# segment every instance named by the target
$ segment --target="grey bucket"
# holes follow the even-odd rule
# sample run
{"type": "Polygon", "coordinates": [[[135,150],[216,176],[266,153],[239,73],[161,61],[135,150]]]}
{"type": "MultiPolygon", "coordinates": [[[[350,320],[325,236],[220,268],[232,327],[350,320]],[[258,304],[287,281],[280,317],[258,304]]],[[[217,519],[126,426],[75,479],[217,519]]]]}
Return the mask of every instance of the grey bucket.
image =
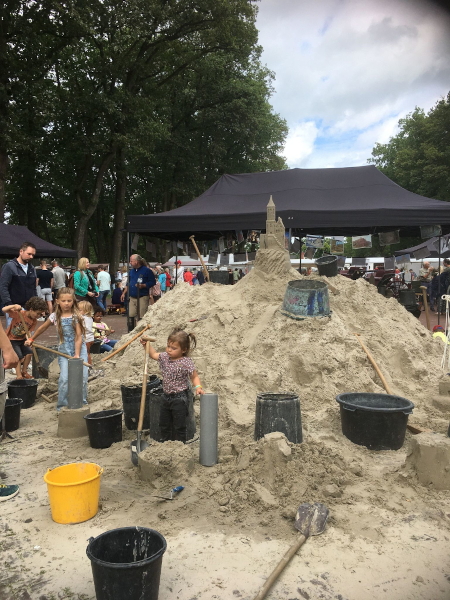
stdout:
{"type": "Polygon", "coordinates": [[[282,314],[293,319],[300,320],[310,317],[318,317],[329,316],[330,312],[328,290],[327,284],[321,281],[305,279],[306,280],[297,280],[288,282],[281,310],[282,314]]]}

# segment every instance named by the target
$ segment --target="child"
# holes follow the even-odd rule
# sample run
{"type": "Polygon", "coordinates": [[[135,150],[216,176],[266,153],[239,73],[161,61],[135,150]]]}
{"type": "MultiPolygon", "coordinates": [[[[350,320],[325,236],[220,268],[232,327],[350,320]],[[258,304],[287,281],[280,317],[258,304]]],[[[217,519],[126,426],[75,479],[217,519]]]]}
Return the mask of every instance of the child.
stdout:
{"type": "MultiPolygon", "coordinates": [[[[24,344],[29,345],[51,325],[56,325],[59,338],[59,343],[58,350],[75,358],[81,358],[87,362],[87,353],[86,346],[83,340],[84,330],[84,325],[82,316],[79,311],[73,288],[61,288],[57,295],[55,312],[50,315],[46,322],[41,325],[36,331],[33,337],[24,344]]],[[[58,361],[60,368],[60,374],[58,388],[58,394],[57,411],[68,405],[68,359],[62,357],[58,357],[58,361]]],[[[88,368],[83,366],[83,404],[87,404],[87,390],[88,368]]]]}
{"type": "Polygon", "coordinates": [[[111,300],[112,305],[119,305],[123,308],[124,304],[121,300],[122,290],[120,286],[120,282],[115,283],[115,288],[113,291],[112,298],[112,302],[111,300]]]}
{"type": "Polygon", "coordinates": [[[105,312],[100,306],[94,306],[94,312],[93,323],[94,339],[101,339],[100,353],[110,352],[114,347],[117,343],[117,340],[109,339],[108,335],[114,333],[114,330],[109,328],[106,323],[101,320],[104,316],[105,312]]]}
{"type": "Polygon", "coordinates": [[[19,359],[20,363],[16,369],[16,373],[17,379],[32,379],[32,376],[28,374],[27,370],[31,359],[32,351],[28,346],[25,346],[26,336],[26,332],[20,317],[21,312],[30,333],[33,331],[37,324],[37,319],[42,317],[46,313],[47,307],[45,300],[37,297],[32,297],[25,303],[25,311],[19,304],[5,306],[2,311],[11,313],[12,320],[6,332],[7,336],[11,342],[11,344],[19,359]]]}
{"type": "Polygon", "coordinates": [[[93,308],[91,303],[87,301],[82,301],[78,303],[79,309],[83,318],[84,325],[85,329],[85,334],[84,338],[86,346],[88,357],[88,363],[92,364],[90,349],[94,341],[93,320],[94,313],[93,308]]]}
{"type": "MultiPolygon", "coordinates": [[[[192,384],[197,395],[204,394],[194,363],[188,356],[193,343],[192,350],[196,345],[195,335],[186,333],[182,328],[175,328],[168,338],[166,352],[157,353],[151,345],[148,353],[152,359],[158,361],[163,377],[163,386],[164,398],[161,408],[159,425],[163,441],[168,441],[172,439],[172,426],[174,431],[174,439],[186,443],[186,418],[188,414],[189,398],[189,379],[192,384]]],[[[145,346],[148,340],[147,336],[142,336],[141,343],[145,346]]]]}

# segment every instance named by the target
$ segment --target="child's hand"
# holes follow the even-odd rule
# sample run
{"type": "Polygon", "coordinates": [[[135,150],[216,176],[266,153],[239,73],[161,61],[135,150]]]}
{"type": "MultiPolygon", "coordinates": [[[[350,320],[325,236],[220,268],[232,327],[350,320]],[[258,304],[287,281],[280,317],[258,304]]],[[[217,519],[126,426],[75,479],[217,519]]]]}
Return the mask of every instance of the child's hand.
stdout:
{"type": "Polygon", "coordinates": [[[110,333],[115,333],[115,330],[111,329],[110,328],[110,333]]]}
{"type": "Polygon", "coordinates": [[[150,338],[144,335],[143,335],[140,340],[140,342],[144,347],[149,340],[150,342],[150,338]]]}
{"type": "Polygon", "coordinates": [[[33,340],[31,339],[27,339],[24,343],[25,346],[31,346],[33,342],[33,340]]]}
{"type": "Polygon", "coordinates": [[[195,391],[196,395],[203,395],[205,393],[202,387],[197,387],[195,391]]]}
{"type": "Polygon", "coordinates": [[[20,312],[22,309],[21,305],[17,304],[10,306],[9,310],[15,312],[20,312]]]}

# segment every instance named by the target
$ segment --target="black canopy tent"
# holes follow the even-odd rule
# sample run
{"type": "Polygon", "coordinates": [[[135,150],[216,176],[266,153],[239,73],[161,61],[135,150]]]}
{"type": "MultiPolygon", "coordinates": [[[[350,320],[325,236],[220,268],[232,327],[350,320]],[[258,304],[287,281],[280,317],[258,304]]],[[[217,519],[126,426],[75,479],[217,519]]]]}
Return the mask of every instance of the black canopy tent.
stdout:
{"type": "Polygon", "coordinates": [[[233,175],[224,175],[204,193],[186,205],[170,211],[156,214],[128,216],[127,232],[146,234],[166,239],[186,239],[193,234],[202,239],[216,238],[227,231],[265,229],[267,203],[272,194],[277,212],[287,229],[291,229],[293,234],[302,236],[308,233],[327,235],[361,235],[401,228],[403,235],[414,236],[420,235],[418,226],[440,224],[444,232],[450,232],[450,203],[419,196],[400,187],[383,174],[374,166],[321,169],[295,169],[280,171],[233,175]]]}
{"type": "Polygon", "coordinates": [[[12,225],[0,223],[0,258],[13,258],[18,256],[20,246],[25,242],[30,242],[36,246],[36,258],[68,258],[76,257],[77,254],[75,250],[60,247],[50,243],[40,238],[34,234],[25,226],[12,225]]]}
{"type": "Polygon", "coordinates": [[[433,237],[415,246],[408,248],[395,251],[395,256],[400,256],[409,254],[412,255],[417,252],[422,254],[427,249],[427,254],[422,257],[424,258],[448,258],[450,255],[450,249],[448,249],[448,241],[446,245],[447,249],[443,249],[441,253],[438,252],[441,246],[441,237],[433,237]]]}

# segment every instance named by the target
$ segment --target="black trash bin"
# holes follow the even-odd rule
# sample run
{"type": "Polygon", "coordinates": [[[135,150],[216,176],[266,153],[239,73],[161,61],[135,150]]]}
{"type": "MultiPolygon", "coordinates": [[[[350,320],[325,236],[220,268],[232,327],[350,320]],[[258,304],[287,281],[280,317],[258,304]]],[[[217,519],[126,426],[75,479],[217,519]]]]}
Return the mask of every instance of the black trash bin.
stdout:
{"type": "Polygon", "coordinates": [[[302,427],[301,420],[300,401],[297,395],[288,393],[261,393],[257,395],[256,403],[255,430],[254,439],[257,440],[261,438],[265,435],[272,432],[282,432],[291,443],[302,443],[302,427]]]}
{"type": "Polygon", "coordinates": [[[117,409],[107,410],[92,413],[84,416],[86,422],[91,448],[108,448],[114,443],[122,441],[122,418],[123,410],[117,409]]]}
{"type": "Polygon", "coordinates": [[[86,553],[91,562],[93,577],[97,600],[158,600],[163,555],[167,547],[166,540],[158,531],[142,527],[137,526],[114,529],[101,534],[95,538],[90,538],[86,553]]]}
{"type": "Polygon", "coordinates": [[[22,408],[25,409],[29,408],[33,406],[35,402],[37,394],[38,381],[33,379],[21,379],[17,380],[14,380],[8,383],[8,398],[19,398],[23,400],[22,408]]]}
{"type": "MultiPolygon", "coordinates": [[[[162,388],[152,390],[149,396],[149,420],[150,424],[149,429],[149,436],[154,440],[159,442],[163,441],[160,429],[159,421],[160,417],[161,405],[164,400],[162,388]]],[[[193,405],[194,397],[192,393],[189,393],[188,408],[188,415],[186,421],[186,440],[188,441],[194,438],[196,431],[195,415],[193,405]]],[[[175,439],[173,431],[171,440],[175,439]]]]}
{"type": "MultiPolygon", "coordinates": [[[[121,391],[125,425],[128,430],[137,430],[142,392],[142,385],[121,385],[121,391]]],[[[152,393],[156,390],[161,389],[161,379],[156,375],[151,375],[148,379],[146,397],[146,402],[143,425],[143,429],[150,429],[150,415],[149,411],[150,395],[152,393]]]]}
{"type": "Polygon", "coordinates": [[[11,398],[6,400],[4,415],[5,421],[5,428],[7,432],[16,431],[20,426],[20,420],[21,406],[24,401],[19,398],[11,398]]]}
{"type": "MultiPolygon", "coordinates": [[[[39,360],[40,366],[48,370],[53,361],[58,359],[56,355],[46,350],[40,348],[36,348],[37,355],[39,360]]],[[[38,367],[35,361],[33,355],[32,364],[32,375],[34,379],[44,378],[40,375],[38,367]]],[[[58,345],[53,345],[48,347],[54,350],[58,350],[58,345]]]]}
{"type": "Polygon", "coordinates": [[[408,418],[415,406],[412,402],[404,398],[387,394],[365,393],[344,393],[337,396],[336,400],[340,405],[340,411],[342,431],[345,436],[355,444],[365,446],[372,450],[397,450],[401,448],[404,442],[408,418]]]}
{"type": "Polygon", "coordinates": [[[319,275],[323,276],[332,277],[338,275],[338,261],[337,256],[331,255],[327,255],[321,257],[316,260],[316,264],[319,272],[319,275]]]}

